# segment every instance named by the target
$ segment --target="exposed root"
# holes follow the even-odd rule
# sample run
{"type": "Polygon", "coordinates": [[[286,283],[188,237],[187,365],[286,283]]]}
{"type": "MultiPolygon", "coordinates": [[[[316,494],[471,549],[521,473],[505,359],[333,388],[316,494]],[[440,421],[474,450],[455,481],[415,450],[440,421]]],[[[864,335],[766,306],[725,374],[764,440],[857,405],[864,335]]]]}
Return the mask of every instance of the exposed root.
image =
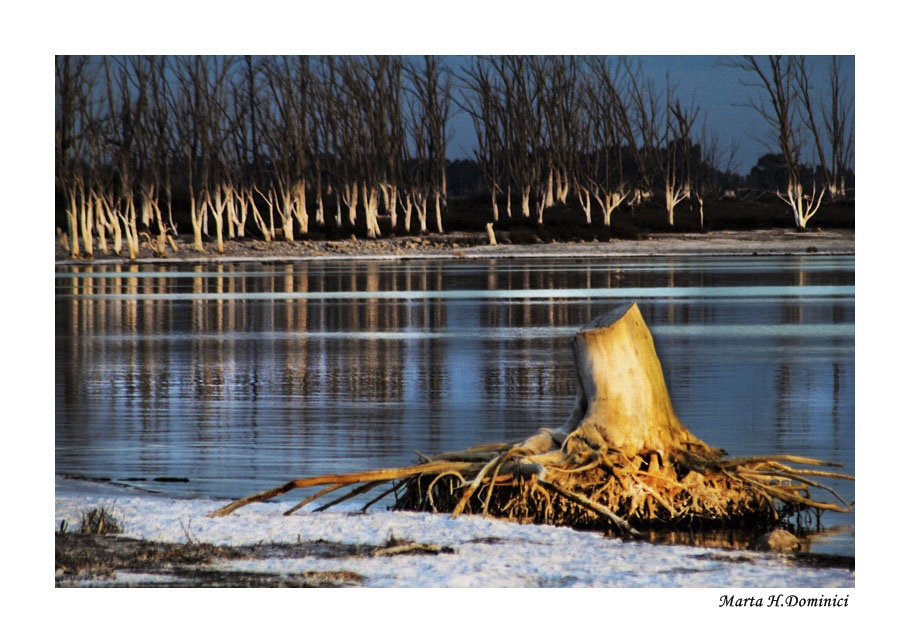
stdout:
{"type": "Polygon", "coordinates": [[[339,488],[353,484],[378,481],[394,481],[412,476],[449,470],[457,471],[471,468],[471,463],[432,462],[410,467],[378,470],[348,474],[320,476],[293,480],[273,489],[240,499],[211,513],[209,517],[222,517],[228,515],[239,508],[257,502],[263,502],[298,488],[303,488],[333,485],[339,488]]]}
{"type": "MultiPolygon", "coordinates": [[[[289,515],[324,495],[352,486],[351,490],[315,510],[320,511],[389,483],[391,487],[378,497],[396,492],[395,510],[482,514],[523,523],[542,523],[600,530],[623,536],[640,536],[640,530],[722,527],[764,529],[780,525],[783,517],[810,510],[846,512],[852,509],[833,489],[810,478],[815,477],[848,479],[852,476],[815,469],[799,469],[784,465],[781,461],[821,467],[838,465],[790,455],[729,459],[700,459],[695,469],[652,452],[630,458],[613,451],[592,453],[587,461],[573,463],[555,453],[532,454],[520,445],[491,445],[423,458],[424,463],[411,467],[299,479],[266,492],[244,498],[213,512],[211,516],[224,516],[247,504],[264,501],[298,488],[324,487],[285,512],[289,515]],[[831,494],[839,502],[825,502],[810,497],[811,488],[831,494]]],[[[363,510],[380,499],[374,497],[363,510]]]]}

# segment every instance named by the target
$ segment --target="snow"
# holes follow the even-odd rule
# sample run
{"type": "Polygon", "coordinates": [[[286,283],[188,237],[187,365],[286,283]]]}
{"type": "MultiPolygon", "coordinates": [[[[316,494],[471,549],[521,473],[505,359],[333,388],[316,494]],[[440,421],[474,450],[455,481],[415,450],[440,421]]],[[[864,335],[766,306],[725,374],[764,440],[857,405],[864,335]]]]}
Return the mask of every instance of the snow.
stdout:
{"type": "Polygon", "coordinates": [[[848,569],[796,566],[785,556],[752,552],[628,542],[567,528],[516,524],[475,516],[452,516],[380,510],[356,513],[357,505],[341,505],[327,512],[304,511],[288,517],[283,515],[298,499],[248,505],[223,518],[209,518],[208,513],[226,504],[225,500],[175,498],[124,489],[113,485],[56,478],[55,530],[64,519],[76,527],[84,511],[104,506],[123,522],[126,536],[164,542],[204,542],[219,545],[296,542],[322,540],[352,544],[380,545],[391,538],[451,547],[455,553],[410,556],[235,560],[219,563],[225,569],[286,574],[310,571],[349,571],[365,576],[365,587],[402,588],[730,588],[855,588],[855,573],[848,569]]]}
{"type": "MultiPolygon", "coordinates": [[[[354,544],[383,544],[391,537],[450,547],[455,553],[380,557],[294,558],[219,562],[223,570],[279,573],[345,571],[365,576],[365,588],[331,589],[198,590],[122,589],[56,590],[50,596],[52,619],[26,619],[32,632],[59,634],[59,623],[70,623],[69,640],[97,640],[99,629],[127,634],[131,641],[161,642],[179,633],[180,640],[450,641],[511,639],[638,638],[662,631],[677,640],[703,640],[707,623],[713,632],[736,631],[739,641],[767,640],[769,629],[836,639],[857,630],[870,609],[869,592],[857,592],[854,572],[842,569],[816,569],[791,564],[786,557],[752,552],[627,542],[565,528],[514,524],[475,516],[450,516],[377,510],[358,514],[359,504],[319,513],[306,510],[290,517],[281,515],[300,498],[249,505],[223,518],[206,517],[228,500],[174,498],[110,485],[55,477],[55,531],[63,519],[78,527],[83,512],[102,505],[123,521],[126,536],[168,542],[196,541],[228,545],[326,540],[354,544]],[[850,608],[802,609],[722,606],[725,599],[749,600],[789,597],[849,596],[850,608]]],[[[150,579],[145,576],[119,576],[122,581],[150,579]]]]}

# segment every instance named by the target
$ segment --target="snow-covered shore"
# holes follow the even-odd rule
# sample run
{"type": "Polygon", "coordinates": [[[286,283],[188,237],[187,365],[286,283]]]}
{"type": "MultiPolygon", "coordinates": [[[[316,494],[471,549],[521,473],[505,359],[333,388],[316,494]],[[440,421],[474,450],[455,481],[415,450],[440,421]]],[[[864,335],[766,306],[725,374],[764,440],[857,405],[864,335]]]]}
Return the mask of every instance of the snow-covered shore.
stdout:
{"type": "Polygon", "coordinates": [[[472,516],[451,517],[440,515],[403,513],[378,510],[360,514],[343,505],[333,511],[314,513],[305,511],[286,517],[281,514],[295,503],[295,499],[247,506],[224,518],[208,518],[207,514],[225,502],[205,499],[179,499],[125,490],[109,484],[56,478],[55,530],[63,520],[76,527],[84,511],[104,506],[123,522],[124,536],[158,542],[192,542],[234,546],[261,543],[290,543],[322,540],[349,544],[380,545],[391,538],[448,547],[454,552],[428,556],[318,558],[314,557],[234,560],[215,563],[238,571],[278,574],[347,570],[363,577],[365,587],[425,588],[434,587],[516,588],[545,587],[630,588],[854,588],[855,571],[842,568],[818,568],[798,564],[786,556],[752,552],[628,542],[564,528],[514,524],[472,516]]]}

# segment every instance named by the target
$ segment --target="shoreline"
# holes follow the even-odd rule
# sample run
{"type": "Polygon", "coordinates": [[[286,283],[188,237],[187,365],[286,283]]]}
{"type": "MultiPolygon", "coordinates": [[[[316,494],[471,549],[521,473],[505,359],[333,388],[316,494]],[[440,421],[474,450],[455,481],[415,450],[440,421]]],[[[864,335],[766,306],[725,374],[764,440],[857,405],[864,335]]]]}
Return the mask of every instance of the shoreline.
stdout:
{"type": "Polygon", "coordinates": [[[279,500],[249,505],[227,518],[214,518],[209,514],[224,503],[208,498],[182,499],[99,481],[55,475],[55,587],[340,587],[385,588],[524,587],[651,588],[742,587],[855,587],[855,557],[814,552],[814,543],[806,551],[779,553],[731,546],[727,543],[664,543],[648,540],[625,541],[596,532],[544,525],[522,524],[472,515],[453,517],[446,514],[377,510],[359,511],[359,505],[344,505],[323,513],[308,510],[286,515],[294,500],[279,500]],[[105,508],[111,523],[119,526],[118,534],[79,533],[87,511],[105,508]]]}
{"type": "Polygon", "coordinates": [[[655,233],[638,240],[613,240],[605,242],[557,242],[530,244],[489,244],[484,233],[429,234],[417,237],[392,237],[376,239],[351,239],[339,241],[276,241],[268,244],[254,239],[226,241],[224,254],[216,254],[211,243],[206,254],[192,249],[192,241],[182,237],[177,241],[178,250],[163,257],[154,255],[146,245],[135,260],[109,253],[91,258],[71,259],[59,244],[55,247],[55,266],[81,266],[102,265],[258,262],[262,263],[340,260],[383,261],[432,259],[437,260],[514,259],[525,258],[662,257],[713,256],[721,257],[811,255],[855,255],[855,229],[846,229],[798,231],[777,229],[743,231],[718,231],[702,233],[655,233]]]}

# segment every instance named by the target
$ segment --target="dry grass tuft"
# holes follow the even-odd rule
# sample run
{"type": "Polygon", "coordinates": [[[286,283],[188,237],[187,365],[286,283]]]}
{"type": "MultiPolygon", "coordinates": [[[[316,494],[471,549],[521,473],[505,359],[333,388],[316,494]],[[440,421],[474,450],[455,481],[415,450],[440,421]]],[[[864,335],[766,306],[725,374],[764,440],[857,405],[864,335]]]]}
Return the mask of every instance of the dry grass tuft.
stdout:
{"type": "Polygon", "coordinates": [[[118,534],[123,533],[124,529],[121,520],[112,514],[110,510],[104,507],[98,507],[82,513],[79,533],[84,534],[105,535],[118,534]]]}

